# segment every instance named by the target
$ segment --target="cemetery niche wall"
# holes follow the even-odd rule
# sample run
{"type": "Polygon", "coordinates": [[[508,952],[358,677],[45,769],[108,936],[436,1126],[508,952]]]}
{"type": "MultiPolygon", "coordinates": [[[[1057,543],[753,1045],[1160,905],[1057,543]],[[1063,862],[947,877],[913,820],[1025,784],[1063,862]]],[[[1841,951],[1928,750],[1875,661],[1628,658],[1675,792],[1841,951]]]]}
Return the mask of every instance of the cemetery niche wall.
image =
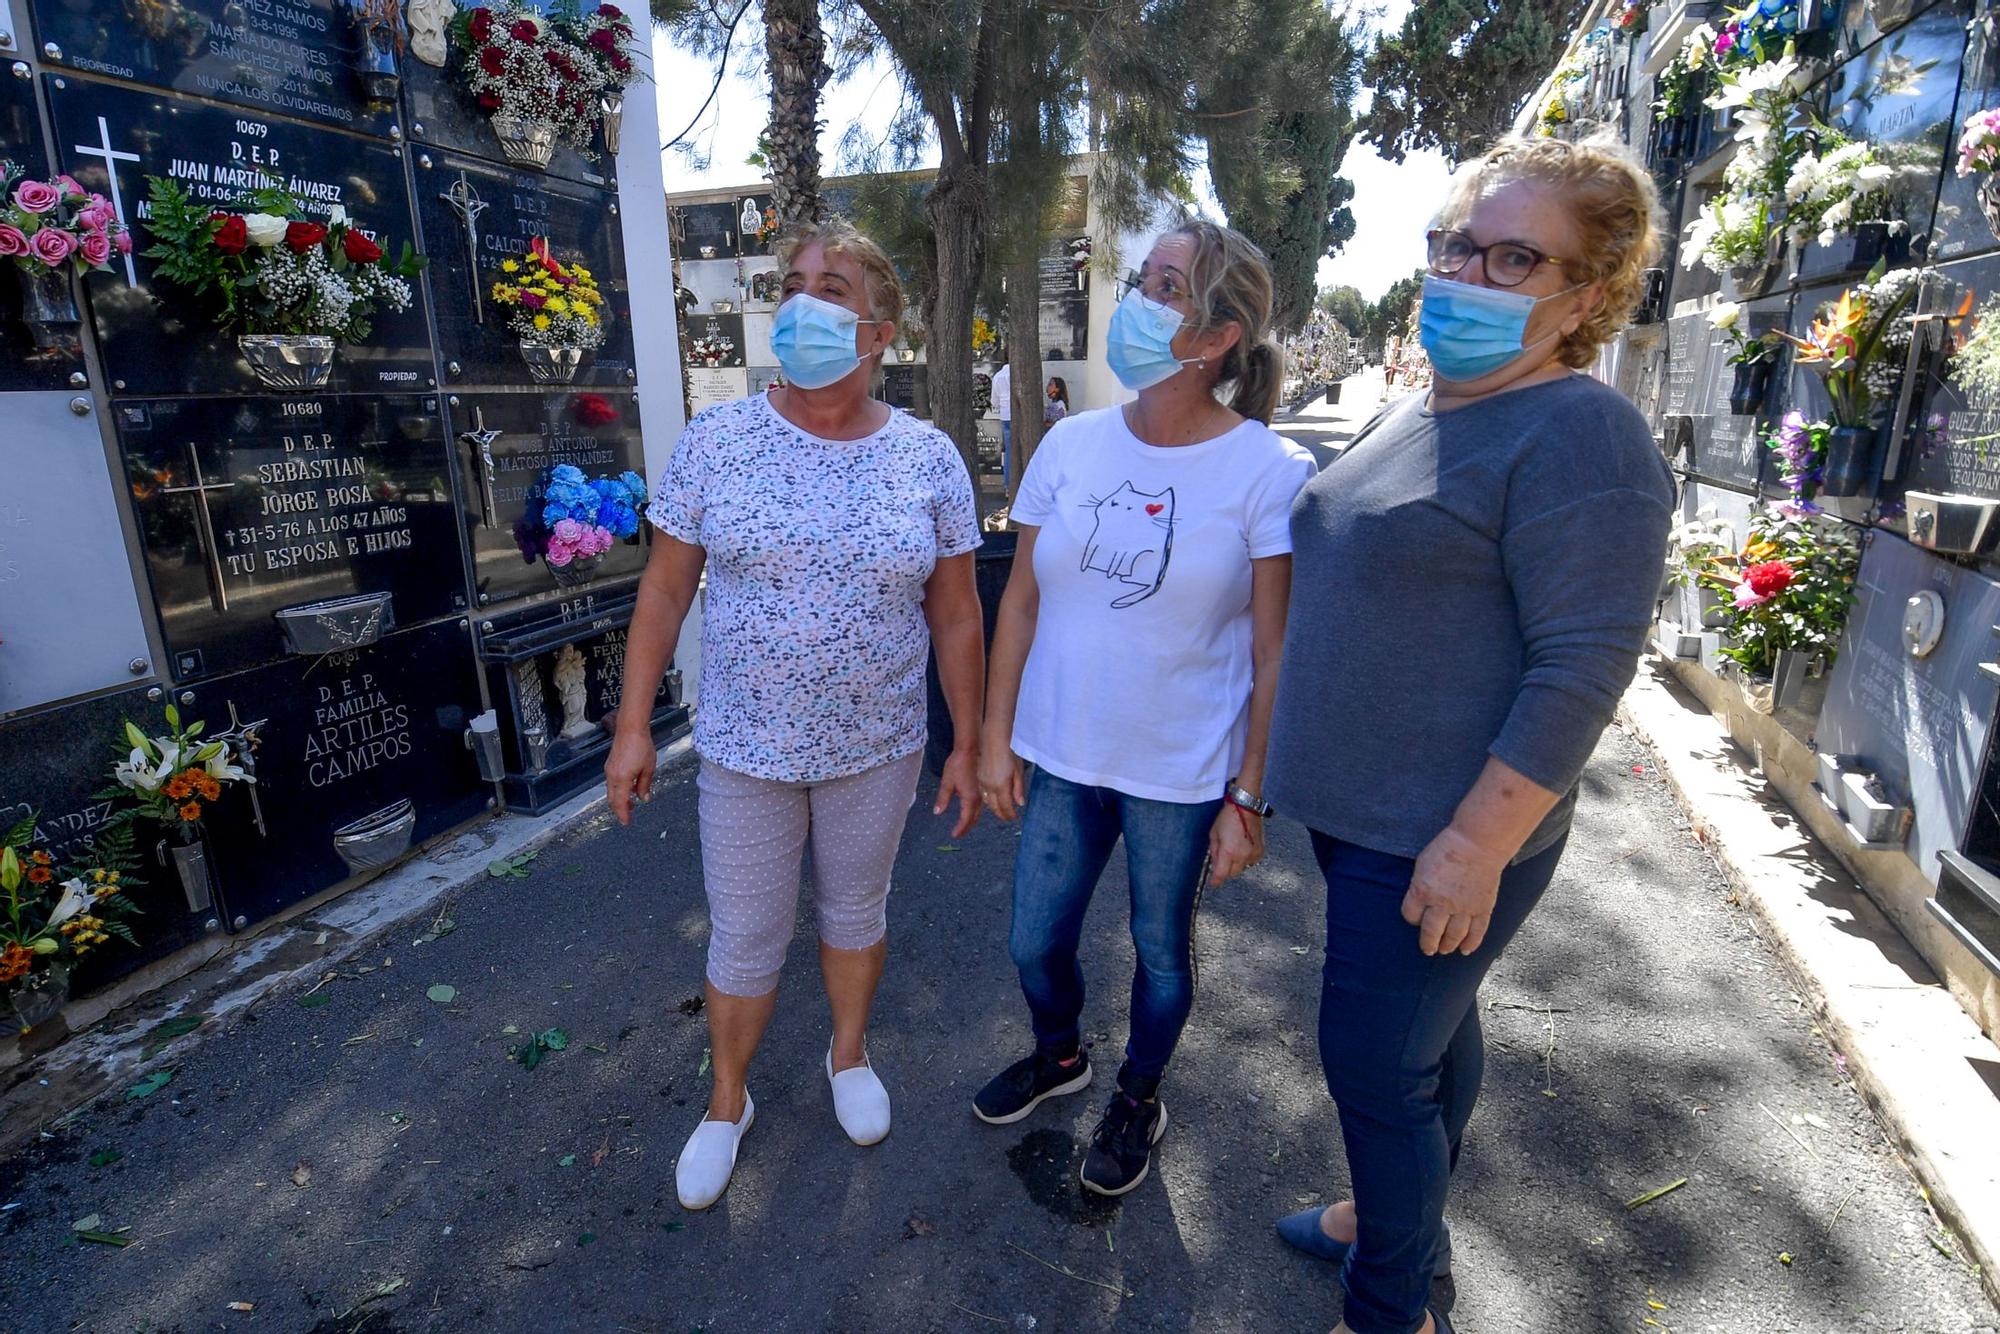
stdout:
{"type": "MultiPolygon", "coordinates": [[[[673,297],[630,291],[625,246],[668,247],[664,208],[618,194],[617,152],[658,153],[654,126],[621,123],[632,36],[593,56],[591,95],[567,123],[515,134],[472,89],[482,52],[463,48],[448,5],[305,0],[278,6],[187,0],[166,6],[19,0],[0,14],[17,58],[0,84],[0,153],[37,219],[75,232],[65,252],[0,253],[0,580],[0,831],[59,865],[105,854],[130,830],[135,944],[95,950],[68,978],[79,994],[216,931],[240,931],[355,877],[372,874],[500,804],[536,811],[597,781],[622,687],[624,636],[647,547],[644,430],[672,438],[683,422],[670,393],[641,409],[632,307],[673,297]],[[182,756],[221,739],[181,808],[129,783],[112,799],[114,765],[141,768],[126,722],[147,738],[201,726],[182,756]],[[249,274],[232,295],[207,278],[249,274]]],[[[656,738],[686,727],[677,674],[654,700],[656,738]]],[[[551,10],[545,40],[576,38],[604,16],[551,10]]]]}

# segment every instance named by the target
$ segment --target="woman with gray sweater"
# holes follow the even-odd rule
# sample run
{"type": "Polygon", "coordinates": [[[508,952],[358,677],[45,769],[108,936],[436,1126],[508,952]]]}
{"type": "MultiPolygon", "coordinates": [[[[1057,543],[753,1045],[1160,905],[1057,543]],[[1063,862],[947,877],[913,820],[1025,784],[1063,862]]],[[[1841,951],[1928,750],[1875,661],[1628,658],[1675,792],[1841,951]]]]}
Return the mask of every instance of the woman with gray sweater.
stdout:
{"type": "Polygon", "coordinates": [[[1658,247],[1656,193],[1643,168],[1610,144],[1508,139],[1459,176],[1430,236],[1419,332],[1436,374],[1433,389],[1390,407],[1302,491],[1293,509],[1295,577],[1270,749],[1269,799],[1310,828],[1329,896],[1319,1035],[1324,1072],[1339,1113],[1354,1199],[1282,1219],[1278,1231],[1298,1248],[1342,1266],[1345,1314],[1335,1334],[1450,1334],[1449,1245],[1442,1219],[1452,1169],[1479,1086],[1483,1060],[1476,990],[1551,881],[1564,847],[1580,773],[1632,677],[1652,614],[1674,498],[1671,476],[1640,413],[1613,389],[1578,373],[1628,321],[1658,247]]]}

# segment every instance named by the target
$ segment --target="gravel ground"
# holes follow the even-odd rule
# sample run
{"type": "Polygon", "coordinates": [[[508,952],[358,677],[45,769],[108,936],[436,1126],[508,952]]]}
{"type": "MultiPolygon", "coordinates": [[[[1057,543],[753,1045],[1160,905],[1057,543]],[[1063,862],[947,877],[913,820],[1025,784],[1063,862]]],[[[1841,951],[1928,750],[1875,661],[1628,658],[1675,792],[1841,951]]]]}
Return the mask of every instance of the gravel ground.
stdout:
{"type": "MultiPolygon", "coordinates": [[[[1343,1190],[1345,1170],[1312,1039],[1324,905],[1302,830],[1280,825],[1266,866],[1204,903],[1201,998],[1165,1092],[1174,1118],[1151,1181],[1118,1205],[1084,1198],[1073,1171],[1121,1048],[1128,970],[1122,871],[1114,866],[1087,929],[1098,1086],[1007,1129],[975,1123],[966,1104],[986,1075],[1024,1049],[1025,1020],[1004,949],[1012,831],[987,824],[957,846],[926,812],[913,817],[893,900],[891,961],[870,1046],[896,1100],[897,1131],[874,1150],[849,1146],[834,1121],[820,1065],[828,1028],[808,936],[795,942],[778,1016],[752,1080],[760,1111],[729,1194],[708,1214],[686,1215],[673,1199],[672,1162],[703,1106],[705,1034],[698,1004],[705,925],[694,850],[692,772],[681,766],[629,831],[597,820],[542,853],[522,879],[487,879],[447,907],[456,929],[420,945],[414,923],[313,993],[282,995],[179,1055],[170,1084],[142,1099],[115,1092],[0,1169],[0,1330],[637,1331],[1329,1330],[1339,1311],[1333,1274],[1275,1239],[1272,1218],[1343,1190]],[[529,1069],[509,1050],[559,1026],[568,1043],[529,1069]],[[92,1215],[125,1249],[77,1240],[72,1226],[92,1215]]],[[[1990,1331],[2000,1322],[1854,1091],[1779,963],[1693,839],[1641,748],[1613,731],[1590,766],[1578,829],[1556,885],[1486,988],[1490,1070],[1452,1202],[1461,1331],[1530,1331],[1990,1331]],[[1638,1209],[1626,1202],[1685,1178],[1687,1184],[1638,1209]]]]}

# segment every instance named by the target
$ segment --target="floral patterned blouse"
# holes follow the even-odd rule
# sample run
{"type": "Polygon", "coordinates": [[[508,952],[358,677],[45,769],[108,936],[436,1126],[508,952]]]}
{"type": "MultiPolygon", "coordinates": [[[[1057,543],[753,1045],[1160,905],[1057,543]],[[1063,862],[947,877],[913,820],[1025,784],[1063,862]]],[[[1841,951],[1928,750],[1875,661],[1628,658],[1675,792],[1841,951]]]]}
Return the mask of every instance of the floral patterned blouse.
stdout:
{"type": "Polygon", "coordinates": [[[693,418],[677,445],[646,513],[663,532],[706,550],[708,576],[694,745],[706,760],[755,777],[788,782],[817,782],[852,775],[913,754],[926,742],[926,664],[930,637],[923,609],[925,585],[938,560],[972,551],[981,544],[971,480],[952,441],[939,430],[894,408],[886,426],[861,440],[818,439],[785,420],[761,393],[704,411],[693,418]]]}

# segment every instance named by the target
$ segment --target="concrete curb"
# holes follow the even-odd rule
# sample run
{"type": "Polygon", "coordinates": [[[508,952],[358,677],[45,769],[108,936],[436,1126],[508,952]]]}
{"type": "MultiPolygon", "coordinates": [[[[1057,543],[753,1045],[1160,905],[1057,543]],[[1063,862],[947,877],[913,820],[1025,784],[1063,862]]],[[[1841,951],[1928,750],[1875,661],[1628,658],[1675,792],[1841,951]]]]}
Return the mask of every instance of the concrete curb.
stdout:
{"type": "MultiPolygon", "coordinates": [[[[379,947],[391,934],[481,884],[490,863],[541,847],[609,813],[601,783],[540,816],[496,815],[444,840],[370,882],[308,900],[248,936],[205,941],[160,961],[111,990],[65,1007],[74,1035],[46,1053],[27,1057],[4,1075],[12,1084],[0,1093],[0,1156],[11,1152],[113,1087],[131,1082],[148,1069],[171,1065],[193,1045],[220,1031],[227,1020],[266,999],[320,977],[379,947]],[[207,1017],[199,1029],[148,1050],[150,1031],[167,1019],[196,1014],[207,1017]]],[[[693,761],[692,742],[684,735],[659,752],[660,774],[693,761]]]]}
{"type": "Polygon", "coordinates": [[[1663,667],[1649,658],[1619,707],[1619,720],[1650,749],[1689,821],[1795,975],[1846,1072],[1913,1170],[1939,1217],[1956,1233],[1963,1257],[1976,1266],[1989,1298],[2000,1304],[2000,1084],[2000,1053],[1830,851],[1807,831],[1729,740],[1725,727],[1663,667]]]}

